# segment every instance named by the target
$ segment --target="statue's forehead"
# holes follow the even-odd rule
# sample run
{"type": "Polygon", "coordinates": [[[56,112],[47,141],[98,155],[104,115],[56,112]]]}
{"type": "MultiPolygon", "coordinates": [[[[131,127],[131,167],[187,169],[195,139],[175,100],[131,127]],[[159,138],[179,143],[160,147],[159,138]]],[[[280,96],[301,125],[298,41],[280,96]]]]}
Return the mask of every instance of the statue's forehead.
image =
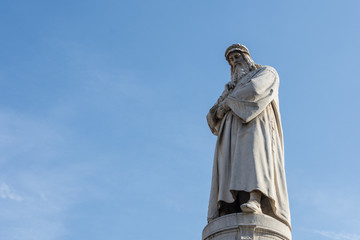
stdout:
{"type": "Polygon", "coordinates": [[[239,54],[243,53],[239,50],[234,50],[230,52],[229,51],[228,57],[230,57],[232,55],[239,54]]]}
{"type": "Polygon", "coordinates": [[[246,54],[250,55],[249,52],[250,51],[246,48],[247,47],[241,44],[234,44],[230,46],[226,49],[225,54],[225,58],[229,58],[227,57],[229,56],[231,52],[236,51],[238,51],[242,53],[246,53],[246,54]]]}

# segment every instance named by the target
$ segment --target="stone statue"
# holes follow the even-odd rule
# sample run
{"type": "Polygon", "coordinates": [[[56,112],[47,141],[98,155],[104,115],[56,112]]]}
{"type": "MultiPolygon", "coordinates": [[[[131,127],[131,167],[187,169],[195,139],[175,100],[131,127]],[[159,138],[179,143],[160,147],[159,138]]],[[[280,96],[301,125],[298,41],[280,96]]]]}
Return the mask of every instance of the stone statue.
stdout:
{"type": "Polygon", "coordinates": [[[262,66],[254,63],[247,48],[240,44],[233,44],[225,51],[225,56],[231,67],[231,81],[225,85],[225,89],[215,104],[210,110],[207,116],[208,124],[213,134],[217,135],[217,140],[214,158],[210,199],[208,213],[208,222],[224,215],[240,212],[258,214],[265,214],[280,221],[285,224],[291,229],[289,205],[284,166],[284,159],[283,138],[278,100],[279,77],[275,69],[269,66],[262,66]]]}

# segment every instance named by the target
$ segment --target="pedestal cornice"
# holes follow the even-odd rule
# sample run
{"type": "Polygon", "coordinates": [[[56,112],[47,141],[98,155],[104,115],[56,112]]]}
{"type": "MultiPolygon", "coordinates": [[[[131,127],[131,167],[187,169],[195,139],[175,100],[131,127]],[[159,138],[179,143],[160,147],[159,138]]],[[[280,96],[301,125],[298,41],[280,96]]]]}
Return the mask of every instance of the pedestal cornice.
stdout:
{"type": "Polygon", "coordinates": [[[287,225],[273,218],[263,214],[254,214],[238,213],[234,213],[217,218],[206,225],[203,231],[202,236],[202,240],[291,240],[291,231],[287,225]]]}

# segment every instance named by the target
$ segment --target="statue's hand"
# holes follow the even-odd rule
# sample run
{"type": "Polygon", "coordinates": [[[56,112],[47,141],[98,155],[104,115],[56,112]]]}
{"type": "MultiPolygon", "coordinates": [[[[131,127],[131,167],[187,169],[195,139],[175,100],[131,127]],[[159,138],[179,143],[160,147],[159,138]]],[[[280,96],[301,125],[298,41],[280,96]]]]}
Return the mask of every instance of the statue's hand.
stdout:
{"type": "Polygon", "coordinates": [[[217,101],[215,105],[217,105],[221,103],[224,99],[224,97],[222,96],[220,96],[217,101]]]}
{"type": "Polygon", "coordinates": [[[228,91],[230,91],[235,88],[236,84],[234,81],[229,81],[231,82],[228,82],[225,86],[228,91]]]}
{"type": "Polygon", "coordinates": [[[222,103],[218,105],[216,112],[216,116],[218,119],[222,119],[225,115],[230,109],[226,103],[224,102],[222,102],[222,103]]]}

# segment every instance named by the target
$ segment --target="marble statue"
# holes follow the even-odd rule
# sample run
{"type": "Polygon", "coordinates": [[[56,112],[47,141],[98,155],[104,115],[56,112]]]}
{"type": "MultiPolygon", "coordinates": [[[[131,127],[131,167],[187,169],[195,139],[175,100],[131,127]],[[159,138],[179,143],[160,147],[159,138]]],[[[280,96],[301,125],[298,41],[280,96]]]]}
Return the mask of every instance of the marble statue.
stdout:
{"type": "Polygon", "coordinates": [[[210,110],[207,116],[208,124],[213,134],[217,136],[217,142],[214,157],[212,181],[208,213],[208,221],[210,222],[218,217],[232,213],[264,214],[276,219],[287,225],[291,230],[290,214],[284,166],[284,157],[283,138],[278,100],[279,76],[274,68],[257,64],[251,59],[249,51],[243,44],[233,44],[225,51],[225,57],[231,68],[231,80],[225,85],[225,89],[215,104],[210,110]]]}

